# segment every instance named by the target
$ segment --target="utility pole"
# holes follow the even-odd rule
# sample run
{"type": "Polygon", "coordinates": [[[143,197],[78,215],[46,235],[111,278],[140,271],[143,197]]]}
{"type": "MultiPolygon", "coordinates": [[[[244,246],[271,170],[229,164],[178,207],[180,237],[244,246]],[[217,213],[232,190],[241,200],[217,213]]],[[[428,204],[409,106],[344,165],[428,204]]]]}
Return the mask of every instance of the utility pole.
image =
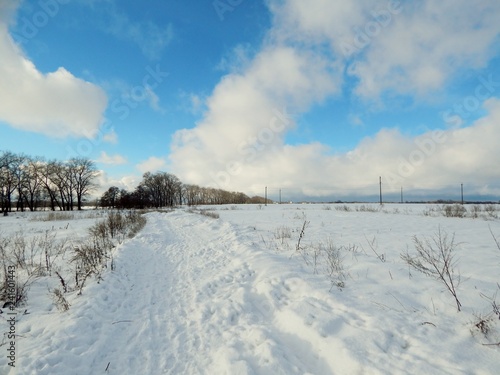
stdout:
{"type": "Polygon", "coordinates": [[[265,206],[267,206],[267,185],[265,188],[265,206]]]}
{"type": "Polygon", "coordinates": [[[379,179],[379,183],[380,199],[380,205],[382,205],[382,181],[380,176],[379,179]]]}
{"type": "Polygon", "coordinates": [[[463,206],[464,202],[463,187],[463,182],[461,185],[461,203],[463,206]]]}
{"type": "Polygon", "coordinates": [[[401,187],[401,203],[403,203],[403,187],[401,187]]]}
{"type": "Polygon", "coordinates": [[[281,197],[281,189],[279,189],[279,204],[283,203],[282,202],[281,197]]]}

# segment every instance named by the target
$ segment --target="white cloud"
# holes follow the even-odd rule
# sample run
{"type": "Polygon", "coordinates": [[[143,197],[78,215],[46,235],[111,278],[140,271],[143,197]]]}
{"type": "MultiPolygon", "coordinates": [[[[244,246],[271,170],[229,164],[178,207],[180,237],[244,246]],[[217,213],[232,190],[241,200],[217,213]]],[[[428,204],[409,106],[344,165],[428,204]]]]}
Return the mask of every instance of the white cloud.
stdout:
{"type": "Polygon", "coordinates": [[[350,123],[355,127],[360,127],[364,126],[364,123],[360,115],[358,114],[350,114],[348,117],[350,123]]]}
{"type": "Polygon", "coordinates": [[[154,157],[150,157],[150,158],[141,163],[137,164],[136,168],[142,173],[159,171],[163,169],[167,166],[166,160],[162,158],[154,157]]]}
{"type": "Polygon", "coordinates": [[[99,198],[103,193],[111,187],[114,186],[118,187],[120,189],[124,189],[129,192],[133,192],[138,185],[141,181],[142,177],[134,175],[130,175],[119,177],[110,177],[106,172],[101,170],[97,180],[99,188],[94,195],[99,198]]]}
{"type": "Polygon", "coordinates": [[[5,0],[0,3],[0,23],[3,24],[8,24],[12,19],[12,15],[14,14],[20,3],[20,0],[5,0]]]}
{"type": "Polygon", "coordinates": [[[104,151],[102,151],[99,158],[98,157],[97,161],[104,164],[115,165],[117,165],[126,164],[127,162],[126,158],[118,154],[114,155],[109,155],[104,151]]]}
{"type": "Polygon", "coordinates": [[[204,107],[205,103],[204,99],[198,95],[192,93],[188,95],[189,100],[188,109],[189,113],[195,114],[200,113],[204,107]]]}
{"type": "Polygon", "coordinates": [[[142,177],[134,175],[127,175],[129,176],[124,176],[119,179],[115,184],[116,186],[121,187],[130,192],[134,191],[135,189],[139,184],[142,180],[142,177]]]}
{"type": "Polygon", "coordinates": [[[500,16],[500,3],[495,0],[487,0],[476,3],[465,0],[446,0],[438,2],[427,0],[411,2],[389,0],[375,3],[367,0],[352,2],[333,2],[325,0],[313,0],[306,2],[299,0],[271,1],[277,21],[276,33],[287,39],[297,39],[310,44],[326,44],[330,46],[336,58],[342,59],[348,65],[349,73],[360,80],[355,93],[366,98],[375,99],[384,91],[389,90],[399,94],[422,95],[440,88],[462,68],[482,68],[496,51],[494,47],[498,37],[498,20],[500,16]]]}
{"type": "Polygon", "coordinates": [[[0,119],[15,128],[44,134],[53,137],[75,136],[80,137],[95,137],[103,120],[103,113],[107,105],[107,98],[103,90],[92,84],[76,77],[62,67],[53,73],[42,74],[14,42],[8,31],[8,20],[0,18],[0,55],[2,59],[0,66],[0,119]]]}
{"type": "Polygon", "coordinates": [[[160,105],[160,99],[156,94],[151,87],[147,86],[145,88],[145,94],[149,101],[150,108],[158,112],[164,112],[164,110],[160,105]]]}
{"type": "Polygon", "coordinates": [[[414,138],[406,136],[396,129],[382,129],[373,137],[366,138],[354,149],[346,154],[332,155],[327,148],[319,143],[298,146],[282,145],[264,145],[261,151],[251,147],[255,154],[247,153],[246,158],[235,152],[226,165],[213,163],[209,159],[199,167],[198,155],[191,159],[187,153],[183,164],[185,171],[178,171],[178,175],[184,180],[201,184],[262,194],[263,185],[285,188],[296,188],[306,194],[319,196],[327,193],[340,195],[376,194],[378,178],[382,176],[385,191],[395,193],[403,186],[409,189],[441,190],[451,185],[456,187],[462,182],[466,182],[470,192],[499,191],[500,187],[498,183],[500,150],[496,145],[500,135],[500,99],[490,99],[485,106],[490,113],[467,128],[445,130],[440,132],[430,131],[414,138]],[[231,165],[231,161],[238,162],[238,169],[231,165]],[[215,164],[220,169],[212,169],[215,164]]]}
{"type": "Polygon", "coordinates": [[[374,98],[385,90],[391,90],[397,93],[423,96],[431,91],[441,89],[461,68],[483,68],[492,56],[494,43],[498,36],[498,20],[500,16],[500,3],[496,1],[484,1],[479,4],[464,0],[456,1],[447,0],[437,3],[429,0],[416,3],[417,5],[402,3],[402,13],[393,17],[393,22],[376,37],[374,37],[363,58],[353,64],[350,72],[361,80],[357,90],[359,95],[374,98]]]}
{"type": "MultiPolygon", "coordinates": [[[[383,176],[385,188],[398,189],[403,185],[413,188],[429,188],[440,189],[468,178],[481,189],[485,186],[496,186],[499,172],[494,160],[500,160],[500,153],[492,144],[500,135],[498,121],[500,102],[492,99],[485,105],[490,114],[466,129],[448,129],[442,136],[430,132],[415,138],[404,135],[397,129],[382,129],[373,137],[364,140],[353,150],[345,154],[333,154],[329,148],[319,142],[300,145],[286,145],[285,136],[294,126],[293,119],[279,114],[278,110],[285,107],[295,114],[307,111],[311,105],[339,92],[346,74],[354,75],[358,80],[354,92],[358,96],[375,99],[388,90],[398,94],[423,95],[440,87],[460,69],[482,67],[489,59],[500,7],[495,1],[483,1],[480,6],[464,1],[435,3],[428,0],[401,3],[401,7],[389,8],[393,2],[375,5],[370,1],[349,2],[278,0],[269,2],[274,18],[274,24],[261,50],[240,69],[236,68],[222,79],[207,100],[207,112],[195,128],[179,130],[174,136],[169,160],[173,172],[186,182],[263,194],[263,186],[297,187],[311,195],[325,194],[325,185],[342,195],[377,193],[379,176],[383,176]],[[357,31],[373,21],[373,11],[391,12],[390,19],[378,18],[386,25],[354,56],[345,56],[345,42],[354,40],[357,31]]],[[[355,124],[360,117],[351,117],[355,124]]]]}
{"type": "Polygon", "coordinates": [[[500,187],[498,182],[500,151],[496,145],[496,141],[500,136],[500,99],[490,99],[484,104],[489,114],[474,122],[471,127],[438,131],[429,131],[415,138],[404,137],[398,132],[391,135],[382,142],[378,139],[373,139],[359,145],[356,151],[367,162],[379,165],[378,169],[385,178],[387,184],[394,189],[398,189],[401,185],[430,189],[439,189],[451,184],[457,186],[462,182],[466,182],[470,185],[475,185],[477,189],[491,184],[500,187]],[[384,157],[380,156],[382,149],[384,157]]]}
{"type": "Polygon", "coordinates": [[[118,137],[117,133],[113,130],[111,130],[111,131],[103,135],[103,141],[114,144],[118,143],[118,137]]]}
{"type": "Polygon", "coordinates": [[[295,125],[283,108],[284,103],[289,103],[293,109],[305,110],[313,101],[319,101],[328,95],[337,91],[339,86],[329,73],[329,64],[321,58],[311,55],[306,51],[299,51],[291,47],[279,46],[275,48],[264,49],[244,73],[227,75],[215,89],[212,95],[207,101],[207,115],[194,129],[178,131],[175,135],[172,147],[174,151],[170,157],[176,172],[184,175],[193,172],[189,177],[194,182],[201,182],[208,171],[215,173],[226,170],[236,163],[242,163],[249,159],[261,158],[257,155],[261,148],[270,149],[282,145],[282,136],[295,125]]]}

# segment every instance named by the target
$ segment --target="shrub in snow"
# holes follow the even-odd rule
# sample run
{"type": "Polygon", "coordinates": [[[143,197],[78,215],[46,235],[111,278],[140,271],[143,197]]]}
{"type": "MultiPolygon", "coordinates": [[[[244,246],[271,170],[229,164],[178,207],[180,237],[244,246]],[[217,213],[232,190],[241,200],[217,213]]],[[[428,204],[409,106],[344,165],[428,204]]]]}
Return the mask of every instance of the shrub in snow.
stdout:
{"type": "Polygon", "coordinates": [[[30,287],[37,277],[51,275],[54,261],[65,252],[67,245],[66,240],[56,240],[54,233],[47,231],[42,235],[33,237],[29,239],[20,231],[6,237],[0,236],[0,301],[10,301],[13,305],[17,306],[27,301],[27,294],[30,287]]]}
{"type": "Polygon", "coordinates": [[[408,252],[400,257],[412,268],[428,276],[435,278],[440,281],[454,298],[457,306],[458,311],[461,311],[461,304],[457,295],[457,289],[460,283],[460,275],[455,271],[456,263],[454,256],[457,245],[454,240],[454,235],[449,239],[447,233],[442,231],[439,227],[437,234],[430,239],[426,239],[422,240],[415,236],[413,238],[416,254],[411,256],[408,252]]]}
{"type": "Polygon", "coordinates": [[[283,245],[286,239],[290,239],[292,235],[292,231],[291,231],[290,227],[284,225],[277,228],[276,229],[274,234],[274,238],[277,240],[283,245]]]}
{"type": "Polygon", "coordinates": [[[192,213],[197,213],[201,215],[215,219],[219,219],[219,214],[211,210],[207,209],[198,209],[192,208],[188,210],[187,211],[187,212],[192,213]]]}
{"type": "MultiPolygon", "coordinates": [[[[77,288],[79,288],[81,293],[87,279],[90,275],[95,275],[99,278],[103,270],[106,266],[108,260],[112,259],[111,252],[115,245],[112,239],[116,239],[120,242],[127,233],[129,237],[133,237],[146,224],[146,220],[143,216],[136,212],[123,213],[118,211],[109,212],[107,219],[98,222],[89,229],[89,237],[83,241],[74,248],[74,253],[71,261],[75,264],[75,283],[77,288]]],[[[114,268],[113,262],[111,267],[114,268]]]]}
{"type": "Polygon", "coordinates": [[[69,310],[70,305],[69,303],[64,296],[64,294],[60,289],[56,288],[52,291],[52,296],[54,303],[58,309],[59,310],[63,312],[69,310]]]}
{"type": "Polygon", "coordinates": [[[347,278],[348,274],[344,266],[344,259],[343,250],[346,249],[342,246],[338,248],[331,239],[327,239],[326,243],[320,243],[320,249],[324,255],[326,263],[326,267],[327,273],[331,281],[331,289],[334,286],[342,290],[345,286],[345,282],[347,278]]]}
{"type": "Polygon", "coordinates": [[[443,215],[447,217],[452,217],[463,218],[466,216],[467,210],[463,205],[459,204],[454,204],[452,205],[444,205],[442,208],[443,215]]]}
{"type": "Polygon", "coordinates": [[[487,204],[484,209],[484,210],[488,215],[490,218],[497,219],[498,217],[498,210],[497,205],[493,204],[487,204]]]}

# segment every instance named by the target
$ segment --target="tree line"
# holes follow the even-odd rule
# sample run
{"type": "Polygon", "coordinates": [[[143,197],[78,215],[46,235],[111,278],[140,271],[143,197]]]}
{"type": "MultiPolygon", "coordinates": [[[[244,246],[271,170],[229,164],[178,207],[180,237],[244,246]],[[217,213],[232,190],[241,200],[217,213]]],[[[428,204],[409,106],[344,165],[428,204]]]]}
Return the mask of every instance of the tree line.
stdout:
{"type": "MultiPolygon", "coordinates": [[[[5,215],[13,210],[20,211],[45,209],[67,211],[76,209],[81,210],[85,199],[91,195],[99,187],[96,181],[99,173],[93,160],[85,158],[73,158],[66,161],[47,160],[42,157],[36,157],[0,150],[0,211],[5,215]]],[[[202,187],[195,185],[182,183],[175,175],[164,172],[147,172],[135,190],[130,192],[112,185],[97,201],[96,206],[108,208],[155,208],[170,207],[178,205],[204,205],[225,204],[266,203],[263,197],[249,197],[243,193],[226,191],[221,189],[202,187]]]]}
{"type": "Polygon", "coordinates": [[[92,193],[97,187],[96,180],[99,174],[93,161],[85,158],[73,158],[67,161],[47,160],[41,157],[33,157],[22,154],[16,154],[9,151],[0,151],[0,204],[1,212],[5,215],[14,209],[22,211],[28,210],[32,211],[48,207],[52,210],[72,210],[76,208],[81,211],[85,197],[92,193]]]}
{"type": "Polygon", "coordinates": [[[101,197],[99,201],[99,205],[104,208],[155,208],[172,207],[178,205],[187,205],[191,206],[202,205],[235,204],[245,204],[250,203],[265,204],[265,199],[257,196],[250,197],[243,193],[239,192],[232,192],[220,189],[203,187],[196,185],[182,183],[175,175],[165,172],[158,172],[154,173],[148,172],[143,175],[142,180],[132,193],[114,186],[110,187],[101,197]]]}

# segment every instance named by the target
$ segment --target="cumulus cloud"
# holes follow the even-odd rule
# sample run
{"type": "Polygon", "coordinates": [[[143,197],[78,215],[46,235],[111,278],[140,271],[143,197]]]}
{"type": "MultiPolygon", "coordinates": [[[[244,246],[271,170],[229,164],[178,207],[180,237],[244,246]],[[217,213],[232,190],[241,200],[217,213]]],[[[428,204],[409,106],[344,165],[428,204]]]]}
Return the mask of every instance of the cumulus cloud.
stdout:
{"type": "Polygon", "coordinates": [[[500,135],[500,99],[490,99],[483,104],[488,113],[468,127],[439,130],[430,130],[414,138],[404,136],[397,131],[393,131],[383,141],[377,137],[361,143],[354,152],[359,156],[359,160],[376,164],[388,187],[393,190],[397,190],[401,186],[424,189],[438,190],[449,185],[457,186],[462,182],[467,182],[470,187],[478,192],[489,186],[494,187],[500,192],[500,185],[497,178],[500,172],[500,168],[497,162],[500,158],[500,151],[496,145],[496,140],[500,135]],[[383,154],[389,157],[382,157],[380,150],[384,150],[383,154]],[[388,148],[389,152],[384,151],[388,148]]]}
{"type": "Polygon", "coordinates": [[[352,2],[333,2],[325,0],[314,0],[306,2],[297,0],[271,2],[277,21],[274,32],[289,39],[299,39],[305,43],[324,44],[330,46],[335,56],[344,61],[350,74],[359,80],[355,91],[358,95],[372,99],[388,90],[401,94],[421,95],[440,88],[455,74],[463,68],[483,68],[495,51],[493,47],[498,37],[498,18],[500,14],[500,2],[492,0],[475,3],[465,0],[447,0],[437,3],[430,0],[422,0],[411,2],[392,0],[377,3],[367,0],[352,2]]]}
{"type": "Polygon", "coordinates": [[[391,90],[397,93],[422,95],[441,88],[462,68],[483,68],[492,56],[494,44],[498,37],[498,18],[500,14],[500,4],[496,1],[486,1],[479,3],[472,3],[466,0],[456,1],[447,0],[438,3],[429,1],[417,2],[417,6],[402,2],[400,14],[393,16],[393,21],[373,39],[363,58],[352,65],[350,72],[361,80],[357,88],[358,94],[373,98],[385,90],[391,90]]]}
{"type": "Polygon", "coordinates": [[[102,151],[99,158],[98,157],[97,161],[104,164],[113,165],[119,165],[126,164],[127,162],[126,158],[118,154],[114,155],[109,155],[104,151],[102,151]]]}
{"type": "Polygon", "coordinates": [[[128,175],[119,177],[113,176],[109,176],[105,171],[101,170],[98,177],[98,184],[99,188],[95,191],[94,195],[99,198],[103,193],[111,187],[114,186],[118,187],[120,189],[124,189],[130,192],[134,191],[137,186],[141,182],[142,178],[141,176],[133,175],[128,175]]]}
{"type": "Polygon", "coordinates": [[[152,172],[152,173],[166,168],[167,164],[165,159],[157,157],[151,157],[149,158],[143,162],[139,163],[136,167],[141,173],[152,172]]]}
{"type": "MultiPolygon", "coordinates": [[[[498,183],[500,152],[496,141],[500,136],[500,99],[491,99],[484,105],[489,114],[478,120],[471,127],[459,129],[431,130],[416,137],[410,137],[402,134],[397,128],[380,130],[375,136],[366,138],[348,153],[337,155],[320,143],[309,144],[300,146],[261,144],[262,149],[258,152],[256,146],[248,148],[246,158],[237,154],[233,155],[233,161],[220,168],[208,173],[197,167],[198,158],[190,158],[186,154],[186,173],[179,173],[184,177],[199,184],[208,184],[216,187],[249,191],[262,194],[263,186],[268,185],[283,188],[294,188],[309,196],[319,196],[333,194],[344,196],[358,194],[374,194],[377,190],[378,179],[382,176],[385,192],[396,193],[403,186],[408,189],[442,190],[452,185],[457,186],[465,179],[469,184],[469,188],[478,193],[500,193],[500,187],[498,183]]],[[[211,168],[214,164],[208,161],[202,167],[211,168]]]]}
{"type": "MultiPolygon", "coordinates": [[[[174,134],[169,161],[174,173],[186,182],[244,191],[262,193],[263,186],[298,187],[307,195],[366,193],[377,192],[379,175],[383,177],[385,186],[396,191],[403,185],[413,188],[441,188],[471,176],[481,167],[480,178],[471,177],[480,189],[494,181],[499,172],[493,161],[498,159],[499,153],[491,144],[500,134],[497,120],[500,103],[492,98],[485,106],[489,114],[466,129],[448,129],[438,132],[431,130],[417,137],[407,136],[395,128],[380,130],[375,136],[364,139],[349,153],[337,154],[319,141],[313,143],[294,145],[286,144],[286,134],[295,127],[294,119],[312,106],[340,92],[346,79],[355,77],[353,95],[359,98],[378,100],[384,92],[420,97],[441,87],[462,68],[482,68],[490,59],[498,28],[495,23],[500,13],[500,5],[495,1],[485,1],[478,5],[462,0],[458,2],[447,0],[439,4],[426,0],[411,3],[394,1],[374,4],[370,1],[349,2],[278,0],[268,2],[274,21],[261,50],[241,67],[236,67],[220,81],[206,102],[206,113],[193,129],[183,129],[174,134]],[[363,43],[360,34],[371,30],[371,37],[363,43]],[[355,50],[345,50],[351,44],[355,50]]],[[[354,124],[361,122],[358,116],[351,119],[354,124]]]]}
{"type": "Polygon", "coordinates": [[[340,87],[329,72],[329,63],[320,57],[289,47],[283,46],[263,50],[255,59],[247,71],[242,74],[233,73],[226,76],[215,89],[212,95],[207,101],[207,115],[194,129],[185,129],[177,132],[174,137],[171,159],[174,169],[179,173],[186,174],[193,173],[188,178],[200,184],[209,170],[214,174],[262,157],[261,148],[269,150],[283,145],[283,135],[294,126],[293,120],[283,107],[286,103],[296,110],[303,110],[313,103],[337,91],[340,87]],[[201,175],[197,171],[204,171],[201,175]]]}
{"type": "Polygon", "coordinates": [[[114,144],[118,143],[118,136],[116,132],[115,132],[113,128],[111,131],[103,135],[103,141],[114,144]]]}
{"type": "MultiPolygon", "coordinates": [[[[8,31],[8,20],[3,16],[0,20],[0,55],[2,59],[0,66],[0,119],[12,127],[28,131],[40,133],[53,137],[79,136],[92,137],[96,135],[103,120],[103,114],[107,104],[107,97],[103,90],[95,85],[75,77],[62,66],[54,72],[43,75],[14,42],[8,31]]],[[[16,4],[16,2],[8,2],[1,7],[8,7],[13,14],[14,7],[9,8],[6,4],[16,4]]]]}
{"type": "Polygon", "coordinates": [[[0,23],[3,23],[8,24],[10,21],[12,16],[15,12],[19,5],[20,1],[21,0],[6,0],[1,2],[0,5],[0,23]]]}

